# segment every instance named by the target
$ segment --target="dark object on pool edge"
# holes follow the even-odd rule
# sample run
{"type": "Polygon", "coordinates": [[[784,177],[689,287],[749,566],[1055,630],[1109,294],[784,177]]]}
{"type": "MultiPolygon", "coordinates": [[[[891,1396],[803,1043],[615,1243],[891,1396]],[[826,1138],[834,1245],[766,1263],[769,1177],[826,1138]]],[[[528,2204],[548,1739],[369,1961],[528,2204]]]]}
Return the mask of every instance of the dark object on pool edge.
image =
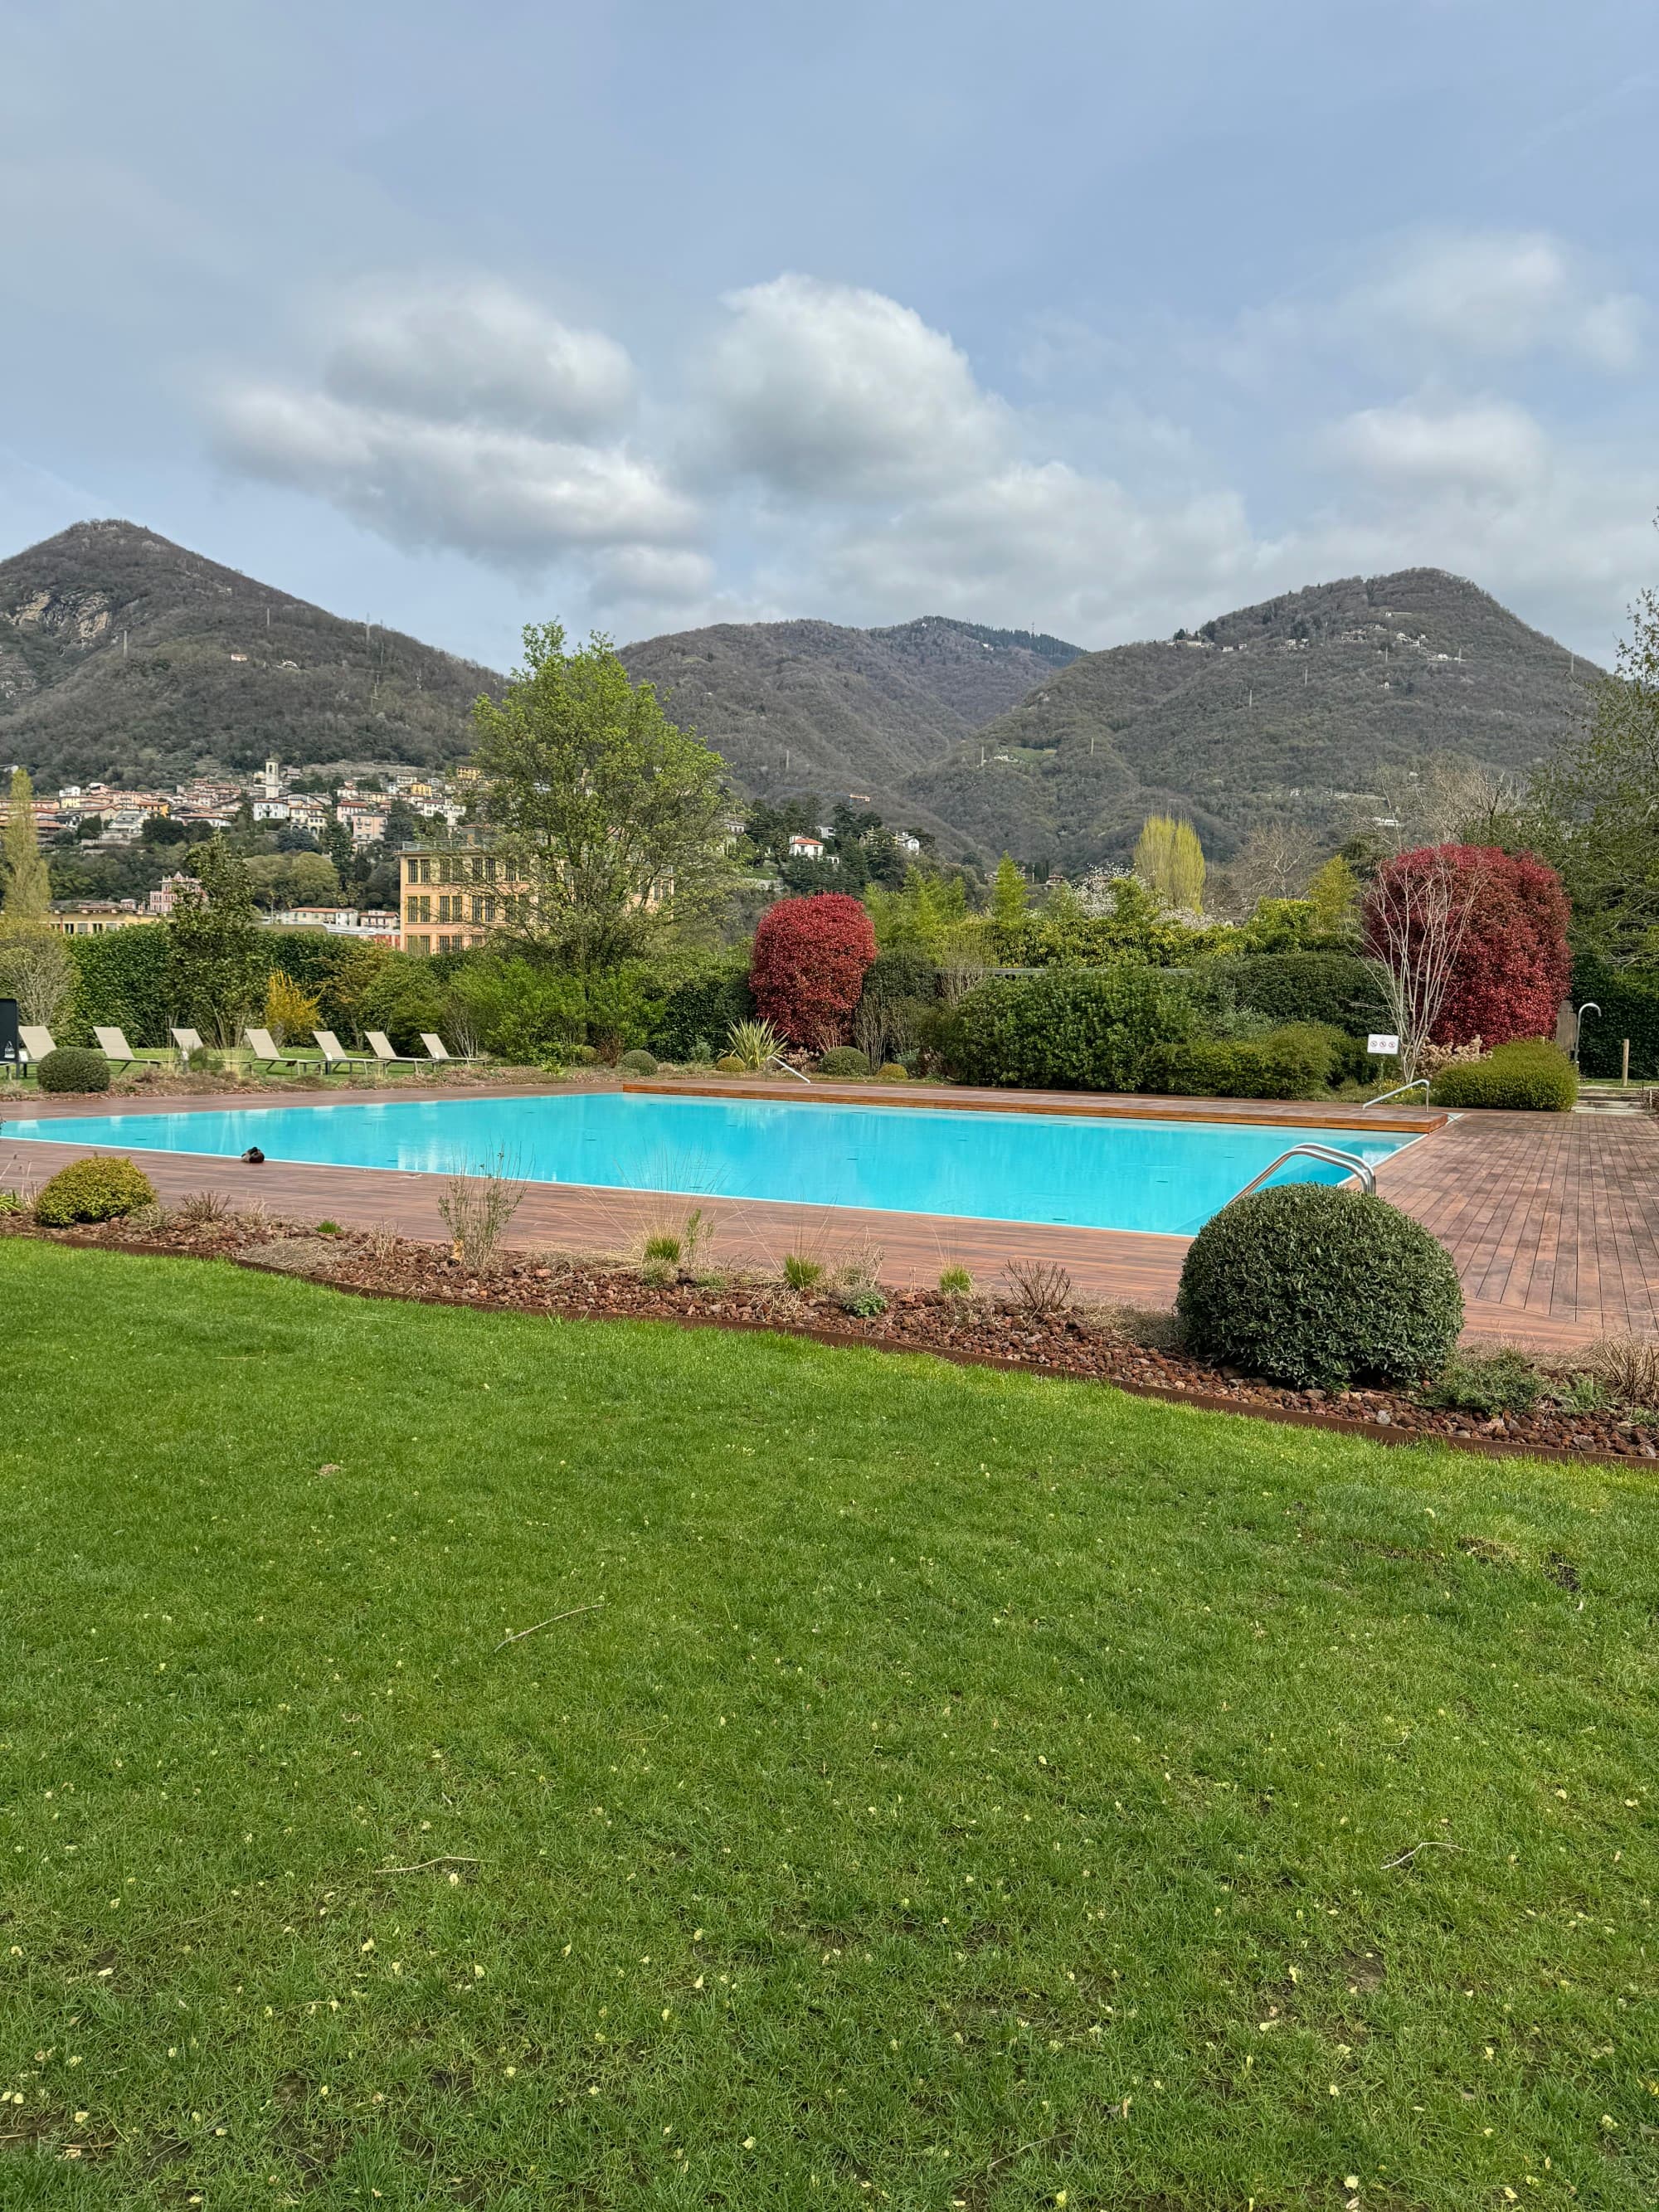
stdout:
{"type": "Polygon", "coordinates": [[[255,1146],[247,1149],[240,1157],[243,1163],[252,1164],[264,1164],[265,1156],[261,1149],[255,1146]]]}

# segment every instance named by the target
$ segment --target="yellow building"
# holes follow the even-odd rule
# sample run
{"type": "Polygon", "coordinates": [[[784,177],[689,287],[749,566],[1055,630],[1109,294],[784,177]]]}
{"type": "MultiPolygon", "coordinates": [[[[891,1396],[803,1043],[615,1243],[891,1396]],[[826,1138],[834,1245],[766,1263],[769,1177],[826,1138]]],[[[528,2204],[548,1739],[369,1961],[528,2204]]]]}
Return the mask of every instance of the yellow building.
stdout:
{"type": "MultiPolygon", "coordinates": [[[[453,843],[404,847],[400,854],[400,911],[403,950],[417,956],[461,951],[483,945],[495,928],[531,921],[534,895],[531,883],[510,873],[508,863],[463,831],[453,843]]],[[[653,912],[673,892],[672,872],[647,892],[642,903],[653,912]]]]}
{"type": "Polygon", "coordinates": [[[400,855],[400,902],[404,950],[416,955],[465,951],[483,943],[493,930],[523,915],[530,886],[508,876],[503,860],[474,844],[404,848],[400,855]]]}
{"type": "Polygon", "coordinates": [[[131,927],[154,923],[155,916],[113,902],[89,900],[56,902],[43,918],[48,927],[59,934],[80,936],[100,935],[131,927]]]}

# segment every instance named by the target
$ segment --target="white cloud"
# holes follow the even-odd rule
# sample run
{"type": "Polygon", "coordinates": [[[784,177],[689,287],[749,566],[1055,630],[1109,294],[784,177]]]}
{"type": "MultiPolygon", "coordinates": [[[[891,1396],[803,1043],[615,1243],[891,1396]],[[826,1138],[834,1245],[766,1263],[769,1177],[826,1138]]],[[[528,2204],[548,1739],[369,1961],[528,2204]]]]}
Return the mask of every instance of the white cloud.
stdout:
{"type": "Polygon", "coordinates": [[[1547,441],[1540,425],[1524,409],[1510,403],[1490,400],[1436,409],[1412,402],[1360,410],[1346,418],[1329,434],[1328,444],[1334,458],[1352,464],[1374,480],[1403,488],[1460,487],[1473,492],[1513,495],[1540,481],[1547,465],[1547,441]]]}
{"type": "Polygon", "coordinates": [[[1607,371],[1624,371],[1636,367],[1641,347],[1642,304],[1635,296],[1601,289],[1585,264],[1563,242],[1546,233],[1489,232],[1431,233],[1400,249],[1338,306],[1338,320],[1380,336],[1411,334],[1450,354],[1511,359],[1538,351],[1575,355],[1607,371]]]}
{"type": "Polygon", "coordinates": [[[219,412],[219,452],[240,471],[319,495],[395,544],[426,549],[449,547],[514,567],[542,563],[573,548],[685,538],[696,526],[696,511],[651,462],[619,447],[595,447],[468,422],[434,422],[410,415],[348,404],[323,393],[265,386],[238,388],[223,398],[219,412]]]}
{"type": "Polygon", "coordinates": [[[1009,410],[979,387],[965,355],[913,310],[879,293],[789,274],[726,297],[733,320],[715,343],[703,393],[720,457],[788,494],[857,501],[940,489],[993,464],[1009,441],[1009,410]]]}
{"type": "Polygon", "coordinates": [[[1232,603],[1228,594],[1252,596],[1265,556],[1249,528],[1242,501],[1230,489],[1157,503],[1139,501],[1115,480],[1054,462],[1014,464],[902,511],[882,527],[847,533],[830,557],[827,570],[836,591],[857,607],[915,606],[969,618],[1042,627],[1090,641],[1164,633],[1195,612],[1232,603]]]}
{"type": "Polygon", "coordinates": [[[375,287],[349,307],[325,363],[324,385],[337,398],[444,422],[484,422],[540,436],[582,438],[612,428],[624,417],[634,397],[634,368],[624,349],[600,331],[570,328],[501,283],[476,280],[407,292],[375,287]]]}
{"type": "Polygon", "coordinates": [[[222,460],[241,473],[313,494],[395,544],[411,549],[453,549],[511,568],[534,569],[576,550],[683,544],[697,529],[696,508],[654,460],[612,434],[634,399],[633,368],[624,349],[604,333],[571,329],[499,283],[478,281],[441,288],[376,286],[336,316],[319,374],[311,384],[234,383],[216,395],[216,447],[222,460]]]}

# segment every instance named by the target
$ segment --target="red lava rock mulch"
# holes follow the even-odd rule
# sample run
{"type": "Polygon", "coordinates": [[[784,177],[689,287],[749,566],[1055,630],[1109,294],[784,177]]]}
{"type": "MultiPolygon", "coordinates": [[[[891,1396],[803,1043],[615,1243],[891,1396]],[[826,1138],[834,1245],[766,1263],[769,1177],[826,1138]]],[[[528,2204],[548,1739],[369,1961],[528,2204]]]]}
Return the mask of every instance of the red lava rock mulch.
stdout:
{"type": "Polygon", "coordinates": [[[485,1274],[471,1273],[441,1246],[391,1235],[348,1231],[320,1237],[313,1224],[286,1223],[253,1212],[189,1222],[174,1214],[61,1231],[43,1231],[23,1216],[0,1217],[0,1233],[134,1252],[222,1260],[302,1275],[357,1294],[578,1319],[637,1319],[791,1334],[829,1342],[933,1353],[958,1361],[1108,1382],[1135,1394],[1364,1435],[1379,1443],[1434,1442],[1478,1451],[1640,1462],[1659,1459],[1659,1423],[1613,1408],[1593,1413],[1547,1405],[1492,1418],[1423,1405],[1409,1394],[1393,1390],[1302,1391],[1252,1380],[1181,1352],[1139,1341],[1109,1310],[1037,1312],[1002,1298],[951,1299],[926,1289],[890,1291],[885,1311],[866,1318],[848,1314],[826,1292],[796,1293],[774,1279],[739,1275],[656,1281],[616,1261],[511,1255],[485,1274]]]}

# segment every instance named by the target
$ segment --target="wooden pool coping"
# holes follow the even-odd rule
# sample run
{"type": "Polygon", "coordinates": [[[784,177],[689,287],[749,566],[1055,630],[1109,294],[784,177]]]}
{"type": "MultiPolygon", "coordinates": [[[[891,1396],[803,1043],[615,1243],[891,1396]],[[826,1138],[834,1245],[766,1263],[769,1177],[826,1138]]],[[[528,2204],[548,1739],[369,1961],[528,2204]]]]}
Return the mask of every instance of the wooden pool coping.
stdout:
{"type": "Polygon", "coordinates": [[[625,1079],[620,1088],[629,1095],[864,1106],[1053,1115],[1084,1119],[1121,1119],[1357,1131],[1370,1129],[1423,1136],[1443,1128],[1450,1117],[1444,1110],[1402,1108],[1371,1113],[1355,1104],[1332,1105],[1313,1101],[1268,1101],[1175,1097],[1151,1095],[1012,1091],[963,1086],[937,1090],[920,1085],[836,1084],[814,1079],[810,1086],[759,1079],[710,1080],[625,1079]]]}

